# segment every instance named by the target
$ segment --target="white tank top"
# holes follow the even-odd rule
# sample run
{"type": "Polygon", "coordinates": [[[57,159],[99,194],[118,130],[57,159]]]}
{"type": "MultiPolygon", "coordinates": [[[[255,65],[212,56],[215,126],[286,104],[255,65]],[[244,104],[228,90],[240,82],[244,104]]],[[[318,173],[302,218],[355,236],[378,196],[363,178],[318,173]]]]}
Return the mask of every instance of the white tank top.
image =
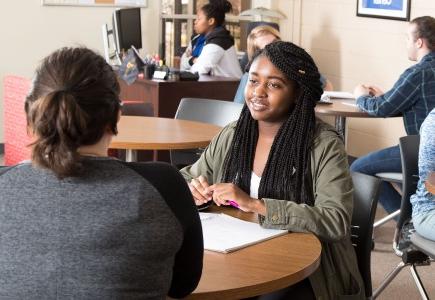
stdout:
{"type": "Polygon", "coordinates": [[[250,197],[258,199],[258,191],[261,179],[262,178],[258,176],[253,172],[251,172],[250,190],[250,197]]]}

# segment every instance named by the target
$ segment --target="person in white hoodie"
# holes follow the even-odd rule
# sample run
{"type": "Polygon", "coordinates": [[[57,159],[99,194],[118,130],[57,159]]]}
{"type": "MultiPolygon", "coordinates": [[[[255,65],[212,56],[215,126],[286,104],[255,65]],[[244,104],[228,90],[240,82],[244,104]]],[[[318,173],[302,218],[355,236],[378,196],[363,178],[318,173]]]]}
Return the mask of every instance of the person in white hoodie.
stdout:
{"type": "Polygon", "coordinates": [[[231,11],[232,7],[231,2],[224,0],[214,0],[203,6],[199,10],[194,25],[194,29],[197,35],[193,37],[189,45],[181,58],[181,70],[195,72],[202,74],[208,74],[214,76],[218,76],[239,78],[243,75],[239,64],[236,51],[234,45],[234,40],[229,31],[225,29],[224,25],[225,19],[225,13],[231,11]]]}

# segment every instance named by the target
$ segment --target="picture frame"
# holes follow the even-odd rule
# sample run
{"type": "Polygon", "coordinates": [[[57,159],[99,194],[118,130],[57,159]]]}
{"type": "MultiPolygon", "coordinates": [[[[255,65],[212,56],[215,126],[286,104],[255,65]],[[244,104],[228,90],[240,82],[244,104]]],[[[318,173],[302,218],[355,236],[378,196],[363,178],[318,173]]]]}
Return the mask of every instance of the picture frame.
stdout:
{"type": "Polygon", "coordinates": [[[41,0],[41,4],[44,6],[84,6],[105,7],[148,7],[148,0],[41,0]]]}
{"type": "Polygon", "coordinates": [[[367,17],[387,19],[406,21],[410,21],[410,12],[411,0],[357,0],[357,11],[356,15],[360,17],[367,17]]]}

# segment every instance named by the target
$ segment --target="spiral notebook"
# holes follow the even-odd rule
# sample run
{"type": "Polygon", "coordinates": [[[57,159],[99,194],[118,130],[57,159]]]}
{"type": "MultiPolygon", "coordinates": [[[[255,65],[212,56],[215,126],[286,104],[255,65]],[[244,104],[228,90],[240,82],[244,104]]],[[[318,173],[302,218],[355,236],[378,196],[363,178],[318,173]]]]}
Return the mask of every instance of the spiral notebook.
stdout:
{"type": "Polygon", "coordinates": [[[212,213],[200,213],[204,240],[204,249],[224,253],[228,253],[257,243],[283,235],[288,233],[288,230],[265,229],[256,223],[244,221],[221,213],[220,214],[212,213]]]}

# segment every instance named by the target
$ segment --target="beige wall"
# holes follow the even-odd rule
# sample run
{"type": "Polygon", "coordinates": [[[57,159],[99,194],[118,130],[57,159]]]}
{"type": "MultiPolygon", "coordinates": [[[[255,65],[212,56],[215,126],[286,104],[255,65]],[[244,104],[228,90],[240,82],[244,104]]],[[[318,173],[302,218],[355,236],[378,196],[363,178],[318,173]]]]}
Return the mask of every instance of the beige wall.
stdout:
{"type": "MultiPolygon", "coordinates": [[[[24,76],[30,78],[39,60],[57,48],[64,46],[84,45],[97,51],[103,53],[101,26],[105,22],[111,25],[111,15],[115,7],[79,7],[41,6],[41,0],[17,0],[13,1],[0,1],[0,99],[3,99],[3,79],[5,75],[10,74],[24,76]]],[[[159,1],[149,0],[147,8],[142,8],[142,28],[144,49],[148,52],[156,52],[158,45],[158,23],[159,1]]],[[[0,100],[0,143],[3,143],[3,101],[0,100]]]]}
{"type": "MultiPolygon", "coordinates": [[[[333,84],[336,90],[352,91],[357,83],[370,83],[375,84],[385,90],[390,89],[401,73],[412,64],[407,58],[405,41],[406,35],[407,22],[370,18],[356,17],[356,0],[292,0],[293,3],[301,2],[300,17],[300,40],[295,40],[313,55],[321,71],[333,84]]],[[[405,134],[402,118],[380,119],[355,119],[348,120],[348,152],[352,155],[359,156],[371,151],[398,143],[398,138],[405,134]]],[[[435,16],[435,0],[413,0],[411,6],[411,19],[423,15],[435,16]]]]}
{"type": "MultiPolygon", "coordinates": [[[[406,56],[405,41],[406,22],[369,18],[356,17],[356,0],[255,0],[256,5],[281,10],[288,18],[280,21],[281,29],[284,39],[298,43],[313,55],[322,73],[330,79],[337,90],[352,91],[357,83],[373,83],[386,90],[390,88],[404,69],[411,65],[406,56]]],[[[111,14],[114,8],[92,7],[42,7],[39,0],[26,1],[18,0],[0,4],[0,80],[7,74],[13,74],[30,77],[39,60],[55,49],[62,46],[81,44],[102,52],[101,24],[111,22],[111,14]],[[22,9],[25,2],[26,9],[22,9]]],[[[405,134],[401,118],[389,119],[348,119],[348,150],[350,154],[358,156],[373,150],[396,144],[399,137],[405,134]]],[[[158,43],[158,1],[150,0],[148,8],[142,10],[143,38],[144,46],[148,52],[156,52],[158,43]]],[[[435,15],[435,0],[412,0],[411,18],[423,15],[435,15]]],[[[0,142],[3,142],[2,116],[0,100],[0,142]]],[[[2,99],[2,88],[0,84],[0,99],[2,99]]]]}

